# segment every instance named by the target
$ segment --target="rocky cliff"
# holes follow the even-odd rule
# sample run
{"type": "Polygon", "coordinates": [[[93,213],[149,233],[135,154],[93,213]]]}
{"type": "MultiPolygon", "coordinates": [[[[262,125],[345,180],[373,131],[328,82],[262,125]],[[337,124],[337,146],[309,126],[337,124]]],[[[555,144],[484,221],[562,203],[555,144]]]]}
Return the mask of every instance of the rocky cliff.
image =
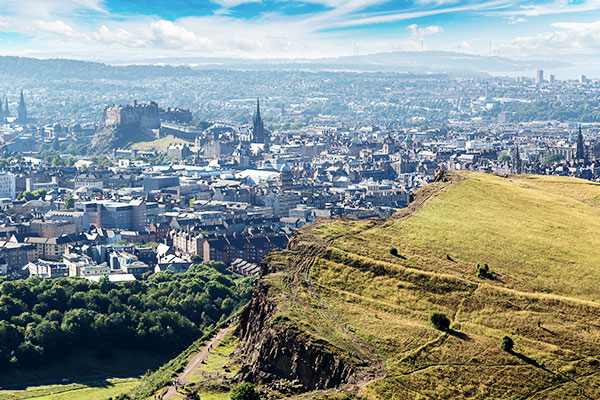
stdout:
{"type": "Polygon", "coordinates": [[[279,379],[296,380],[300,382],[304,389],[311,390],[331,388],[355,381],[356,366],[348,359],[335,354],[327,350],[325,343],[308,338],[293,327],[285,317],[275,315],[276,305],[271,301],[269,292],[273,288],[259,280],[254,287],[252,300],[240,316],[240,323],[237,333],[243,341],[240,347],[241,352],[247,356],[247,361],[240,371],[238,377],[244,381],[249,381],[259,384],[265,384],[279,379]]]}
{"type": "Polygon", "coordinates": [[[106,154],[117,148],[125,148],[134,143],[142,141],[150,141],[156,139],[155,135],[151,131],[140,128],[139,124],[120,124],[116,125],[112,125],[104,126],[97,131],[92,140],[87,154],[93,155],[106,154]]]}

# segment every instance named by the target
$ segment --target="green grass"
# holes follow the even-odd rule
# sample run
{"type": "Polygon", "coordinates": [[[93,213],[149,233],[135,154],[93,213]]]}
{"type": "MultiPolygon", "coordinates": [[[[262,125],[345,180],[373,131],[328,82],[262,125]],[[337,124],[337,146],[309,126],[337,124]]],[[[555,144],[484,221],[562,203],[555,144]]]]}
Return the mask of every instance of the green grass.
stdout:
{"type": "Polygon", "coordinates": [[[424,189],[416,197],[422,199],[433,194],[423,207],[410,216],[382,221],[355,221],[337,220],[306,227],[293,250],[272,255],[269,259],[283,270],[263,278],[272,299],[277,305],[275,324],[283,329],[297,329],[302,340],[317,342],[342,356],[358,353],[361,360],[379,355],[385,364],[386,376],[368,385],[361,393],[364,399],[449,398],[498,399],[529,398],[600,398],[600,231],[600,185],[570,178],[529,176],[504,178],[476,173],[461,173],[462,179],[450,184],[437,184],[424,189]],[[444,312],[451,320],[451,333],[440,332],[431,326],[428,316],[435,311],[444,312]],[[476,276],[476,263],[488,263],[496,279],[483,279],[476,276]],[[515,341],[514,353],[502,352],[499,341],[507,334],[515,341]],[[345,324],[365,344],[361,347],[344,328],[345,324]],[[308,270],[318,293],[311,290],[308,281],[308,270]],[[389,254],[390,246],[398,249],[399,257],[389,254]]]}
{"type": "Polygon", "coordinates": [[[86,384],[73,383],[62,385],[50,385],[34,387],[30,387],[25,390],[0,390],[0,400],[22,400],[26,399],[45,400],[77,400],[81,399],[98,400],[108,399],[110,397],[114,397],[127,392],[139,383],[139,379],[131,378],[121,379],[116,378],[103,381],[86,383],[86,384]]]}
{"type": "Polygon", "coordinates": [[[169,135],[167,136],[156,140],[144,142],[139,142],[132,145],[131,148],[137,150],[154,150],[162,152],[166,152],[169,146],[172,144],[185,143],[183,144],[193,145],[193,143],[173,136],[169,135]]]}
{"type": "Polygon", "coordinates": [[[191,383],[196,383],[205,380],[205,376],[200,373],[203,372],[214,374],[216,373],[225,377],[232,378],[237,372],[241,365],[237,360],[233,360],[229,357],[233,352],[239,343],[239,338],[238,338],[231,334],[226,334],[219,344],[215,347],[208,357],[205,363],[201,365],[189,375],[188,380],[191,383]]]}
{"type": "Polygon", "coordinates": [[[201,400],[228,400],[230,399],[229,392],[222,392],[211,390],[207,390],[209,391],[201,391],[198,393],[201,400]]]}
{"type": "Polygon", "coordinates": [[[77,379],[98,380],[112,376],[126,376],[141,375],[149,369],[157,368],[169,359],[170,355],[162,355],[144,351],[120,349],[113,352],[113,358],[101,360],[94,356],[93,351],[85,350],[77,352],[55,363],[45,363],[34,369],[30,368],[5,371],[0,375],[0,389],[9,389],[23,386],[36,386],[60,381],[65,377],[72,381],[77,379]]]}

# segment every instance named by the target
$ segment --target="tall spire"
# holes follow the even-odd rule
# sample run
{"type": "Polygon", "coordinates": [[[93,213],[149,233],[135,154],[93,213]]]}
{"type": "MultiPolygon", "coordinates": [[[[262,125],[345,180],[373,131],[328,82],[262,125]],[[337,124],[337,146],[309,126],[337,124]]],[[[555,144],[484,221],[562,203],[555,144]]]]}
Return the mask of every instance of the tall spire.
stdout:
{"type": "Polygon", "coordinates": [[[18,120],[21,122],[25,122],[27,119],[27,111],[24,98],[23,90],[21,89],[20,95],[20,99],[18,109],[18,120]]]}
{"type": "Polygon", "coordinates": [[[260,112],[260,105],[258,97],[257,99],[257,108],[253,118],[253,141],[256,143],[265,143],[265,137],[264,124],[261,117],[260,112]]]}
{"type": "Polygon", "coordinates": [[[576,155],[575,156],[576,160],[581,161],[585,161],[586,157],[584,143],[582,133],[581,126],[579,126],[579,131],[577,139],[576,155]]]}

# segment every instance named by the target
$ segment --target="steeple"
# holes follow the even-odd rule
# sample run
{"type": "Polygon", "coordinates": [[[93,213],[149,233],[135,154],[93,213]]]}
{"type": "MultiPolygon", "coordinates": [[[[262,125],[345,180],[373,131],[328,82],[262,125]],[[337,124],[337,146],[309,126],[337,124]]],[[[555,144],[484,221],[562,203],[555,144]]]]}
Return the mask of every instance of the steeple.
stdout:
{"type": "Polygon", "coordinates": [[[253,142],[258,143],[265,143],[265,136],[264,125],[260,113],[260,105],[258,97],[257,99],[257,106],[256,111],[253,118],[253,142]]]}
{"type": "Polygon", "coordinates": [[[585,161],[586,159],[585,149],[584,144],[582,133],[581,126],[579,126],[579,131],[577,139],[577,143],[575,159],[578,161],[585,161]]]}
{"type": "Polygon", "coordinates": [[[22,122],[26,122],[27,118],[27,111],[24,98],[23,90],[21,89],[20,95],[20,99],[18,109],[18,121],[24,123],[22,122]]]}
{"type": "Polygon", "coordinates": [[[515,147],[513,158],[513,168],[516,173],[519,174],[522,172],[522,166],[519,149],[518,144],[516,144],[515,147]]]}

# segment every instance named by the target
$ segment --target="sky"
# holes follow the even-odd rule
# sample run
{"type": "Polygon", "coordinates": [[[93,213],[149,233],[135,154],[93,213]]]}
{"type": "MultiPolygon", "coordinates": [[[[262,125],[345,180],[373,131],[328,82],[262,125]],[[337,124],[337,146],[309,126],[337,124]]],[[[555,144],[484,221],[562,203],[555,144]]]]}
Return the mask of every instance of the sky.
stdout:
{"type": "Polygon", "coordinates": [[[440,50],[519,58],[572,59],[598,55],[600,48],[600,0],[511,1],[507,0],[308,0],[300,1],[268,0],[0,0],[0,55],[70,58],[111,62],[180,57],[316,58],[406,50],[440,50]]]}

